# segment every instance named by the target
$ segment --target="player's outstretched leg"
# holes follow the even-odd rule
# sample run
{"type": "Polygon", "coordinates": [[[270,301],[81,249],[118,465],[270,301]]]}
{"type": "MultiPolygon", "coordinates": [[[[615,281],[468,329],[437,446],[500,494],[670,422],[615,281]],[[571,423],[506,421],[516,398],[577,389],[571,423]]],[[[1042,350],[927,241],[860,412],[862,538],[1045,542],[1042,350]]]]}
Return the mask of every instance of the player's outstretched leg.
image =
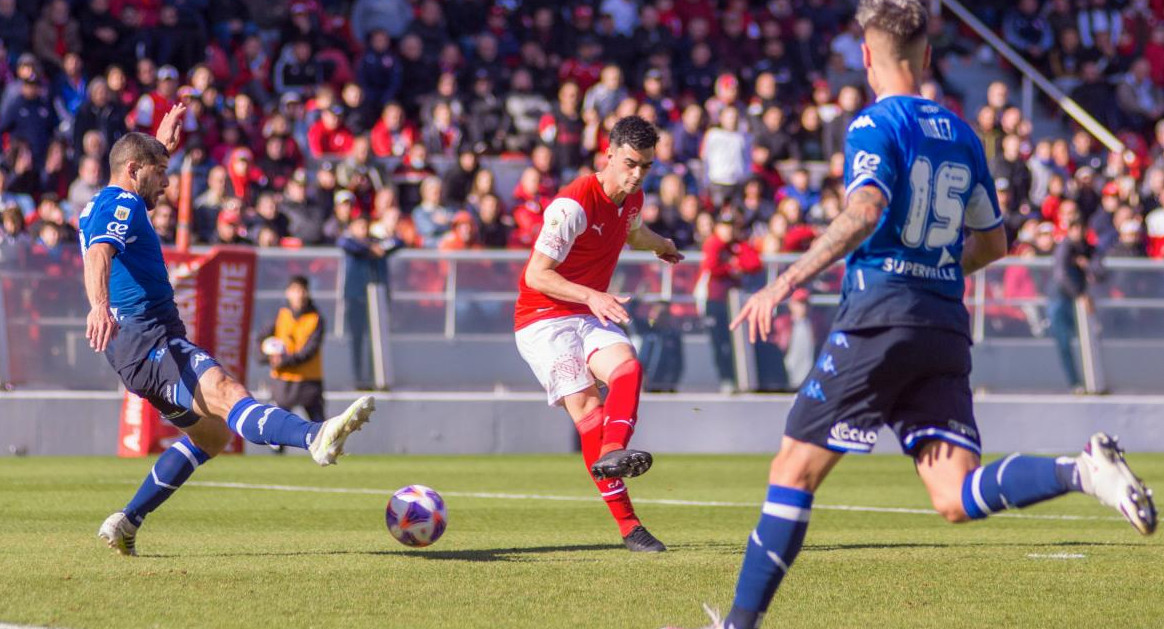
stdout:
{"type": "Polygon", "coordinates": [[[1140,533],[1147,535],[1154,532],[1157,522],[1157,513],[1150,489],[1131,471],[1115,439],[1102,432],[1092,436],[1079,457],[1062,457],[1055,459],[1014,454],[979,468],[966,476],[962,488],[962,506],[969,519],[981,519],[1001,510],[1031,505],[1074,491],[1092,495],[1103,504],[1119,511],[1140,533]]]}
{"type": "Polygon", "coordinates": [[[633,434],[638,415],[638,407],[643,375],[641,365],[638,360],[632,357],[613,368],[605,379],[609,390],[605,404],[606,414],[599,457],[591,466],[591,473],[597,479],[607,479],[639,476],[649,470],[653,462],[653,456],[647,452],[629,449],[628,444],[633,434]]]}
{"type": "MultiPolygon", "coordinates": [[[[648,531],[637,517],[625,483],[619,478],[600,478],[590,473],[602,497],[618,525],[625,544],[633,552],[661,552],[666,550],[666,546],[648,531]]],[[[598,406],[575,423],[580,437],[583,460],[588,470],[592,467],[602,448],[602,435],[606,413],[604,407],[598,406]]]]}

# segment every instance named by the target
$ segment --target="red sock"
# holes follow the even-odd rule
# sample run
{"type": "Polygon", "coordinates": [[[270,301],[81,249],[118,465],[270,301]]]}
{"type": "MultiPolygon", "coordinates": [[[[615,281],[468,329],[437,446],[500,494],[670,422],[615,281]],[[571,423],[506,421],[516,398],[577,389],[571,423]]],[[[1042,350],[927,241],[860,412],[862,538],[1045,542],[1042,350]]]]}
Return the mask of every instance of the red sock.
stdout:
{"type": "MultiPolygon", "coordinates": [[[[617,478],[594,481],[619,527],[621,535],[625,537],[636,526],[641,524],[636,516],[624,482],[617,478]]],[[[576,427],[580,434],[583,459],[588,472],[591,465],[601,456],[603,425],[605,413],[601,405],[577,423],[576,427]]]]}
{"type": "Polygon", "coordinates": [[[632,359],[621,364],[611,372],[608,383],[608,393],[605,406],[607,412],[600,455],[604,455],[613,450],[625,449],[633,433],[637,417],[639,399],[642,382],[642,370],[639,361],[632,359]]]}

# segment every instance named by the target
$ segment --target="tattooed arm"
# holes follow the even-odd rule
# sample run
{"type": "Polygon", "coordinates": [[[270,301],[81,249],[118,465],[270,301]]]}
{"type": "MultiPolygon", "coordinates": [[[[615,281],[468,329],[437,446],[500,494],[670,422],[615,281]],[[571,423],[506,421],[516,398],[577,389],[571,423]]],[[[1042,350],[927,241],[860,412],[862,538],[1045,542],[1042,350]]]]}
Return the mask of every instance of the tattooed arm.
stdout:
{"type": "Polygon", "coordinates": [[[815,240],[809,250],[805,253],[770,285],[750,298],[732,324],[733,329],[747,320],[750,340],[754,342],[758,338],[766,338],[771,330],[772,314],[776,306],[799,286],[854,250],[874,231],[887,204],[887,199],[877,186],[867,185],[856,189],[848,197],[845,211],[832,222],[826,232],[815,240]]]}

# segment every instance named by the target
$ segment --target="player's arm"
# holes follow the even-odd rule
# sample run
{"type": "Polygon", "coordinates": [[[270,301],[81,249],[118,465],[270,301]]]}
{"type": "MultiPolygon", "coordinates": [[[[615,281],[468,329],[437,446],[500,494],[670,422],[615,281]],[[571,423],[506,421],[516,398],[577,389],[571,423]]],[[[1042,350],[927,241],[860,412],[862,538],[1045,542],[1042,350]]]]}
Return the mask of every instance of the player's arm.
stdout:
{"type": "Polygon", "coordinates": [[[171,108],[164,116],[160,124],[155,137],[164,145],[169,153],[173,154],[177,149],[180,143],[180,135],[182,124],[186,111],[186,106],[182,103],[178,103],[171,108]]]}
{"type": "Polygon", "coordinates": [[[98,352],[103,352],[109,343],[117,334],[118,324],[110,309],[109,281],[113,258],[117,253],[117,249],[111,244],[100,242],[91,244],[85,252],[84,263],[84,281],[91,309],[87,317],[86,336],[92,349],[98,352]]]}
{"type": "Polygon", "coordinates": [[[734,329],[744,321],[748,321],[749,337],[753,343],[757,338],[766,338],[771,331],[772,313],[776,306],[797,288],[857,248],[876,228],[888,203],[887,197],[877,185],[863,185],[852,191],[848,197],[845,210],[833,221],[825,232],[815,240],[808,251],[786,270],[771,284],[751,297],[730,326],[734,329]]]}
{"type": "Polygon", "coordinates": [[[557,300],[585,304],[604,326],[610,321],[621,324],[630,323],[629,315],[623,305],[631,299],[626,296],[617,296],[595,290],[568,280],[555,269],[560,263],[553,258],[535,249],[525,271],[525,281],[530,288],[557,300]]]}
{"type": "Polygon", "coordinates": [[[964,277],[972,274],[1007,255],[1008,249],[1007,236],[1004,226],[1000,225],[985,231],[971,231],[965,240],[961,261],[961,265],[964,277]]]}
{"type": "Polygon", "coordinates": [[[633,226],[627,235],[627,243],[632,249],[653,251],[659,259],[672,264],[679,262],[685,258],[678,250],[673,241],[658,234],[648,227],[639,222],[638,227],[633,226]]]}

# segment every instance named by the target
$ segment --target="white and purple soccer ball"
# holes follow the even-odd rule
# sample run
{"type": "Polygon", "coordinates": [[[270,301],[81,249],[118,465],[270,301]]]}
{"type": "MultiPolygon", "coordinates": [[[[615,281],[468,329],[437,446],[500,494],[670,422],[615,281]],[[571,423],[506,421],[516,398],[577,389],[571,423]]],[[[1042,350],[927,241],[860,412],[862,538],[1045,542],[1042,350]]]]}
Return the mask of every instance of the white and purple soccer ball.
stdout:
{"type": "Polygon", "coordinates": [[[404,487],[396,491],[391,498],[386,509],[386,523],[389,531],[393,537],[403,544],[412,547],[425,547],[437,541],[444,532],[447,524],[447,513],[443,498],[434,490],[426,486],[417,484],[404,487]]]}

